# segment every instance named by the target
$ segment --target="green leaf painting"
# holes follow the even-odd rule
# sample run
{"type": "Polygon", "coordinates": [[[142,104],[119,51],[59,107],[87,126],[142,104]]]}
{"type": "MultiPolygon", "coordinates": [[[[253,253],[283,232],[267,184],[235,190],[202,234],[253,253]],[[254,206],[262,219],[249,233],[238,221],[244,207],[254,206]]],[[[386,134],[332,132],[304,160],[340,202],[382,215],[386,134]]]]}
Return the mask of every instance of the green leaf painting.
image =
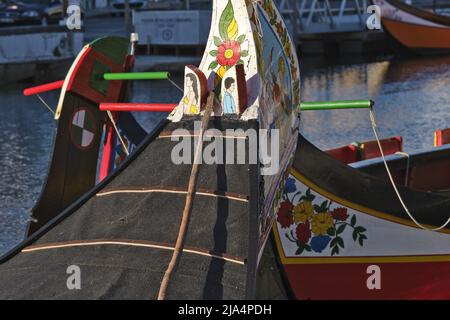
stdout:
{"type": "Polygon", "coordinates": [[[225,40],[229,40],[228,33],[228,29],[232,22],[234,18],[234,10],[232,5],[231,0],[228,0],[228,2],[220,18],[219,23],[219,31],[221,38],[225,40]]]}

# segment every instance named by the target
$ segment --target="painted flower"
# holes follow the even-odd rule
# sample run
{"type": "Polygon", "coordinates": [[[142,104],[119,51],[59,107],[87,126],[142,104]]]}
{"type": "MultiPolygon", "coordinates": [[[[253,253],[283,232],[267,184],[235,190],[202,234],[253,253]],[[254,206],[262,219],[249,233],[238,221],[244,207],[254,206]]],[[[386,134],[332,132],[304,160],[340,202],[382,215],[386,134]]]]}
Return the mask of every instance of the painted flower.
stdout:
{"type": "Polygon", "coordinates": [[[312,221],[312,230],[315,235],[326,235],[329,228],[332,227],[333,223],[333,219],[330,213],[328,212],[322,212],[313,216],[312,221]]]}
{"type": "Polygon", "coordinates": [[[341,207],[337,208],[335,208],[331,213],[333,219],[342,221],[346,221],[349,216],[347,212],[347,208],[341,207]]]}
{"type": "Polygon", "coordinates": [[[227,66],[231,67],[237,64],[241,57],[240,50],[240,45],[238,41],[232,40],[227,40],[220,45],[218,49],[217,62],[222,66],[227,66]]]}
{"type": "Polygon", "coordinates": [[[277,216],[277,220],[280,224],[282,228],[286,228],[290,227],[293,223],[293,217],[292,212],[293,206],[291,202],[289,201],[283,201],[280,205],[280,207],[277,216]]]}
{"type": "Polygon", "coordinates": [[[288,177],[286,180],[284,191],[287,193],[292,193],[296,191],[295,179],[288,177]]]}
{"type": "Polygon", "coordinates": [[[303,201],[294,207],[294,222],[299,223],[307,221],[311,218],[314,212],[313,206],[311,202],[309,201],[303,201]]]}
{"type": "Polygon", "coordinates": [[[309,240],[311,237],[311,233],[309,221],[306,221],[306,223],[299,223],[296,229],[296,236],[298,241],[303,244],[307,244],[309,240]]]}
{"type": "Polygon", "coordinates": [[[329,236],[325,235],[321,235],[319,236],[314,236],[311,240],[310,245],[312,250],[315,252],[321,253],[328,245],[331,239],[329,236]]]}

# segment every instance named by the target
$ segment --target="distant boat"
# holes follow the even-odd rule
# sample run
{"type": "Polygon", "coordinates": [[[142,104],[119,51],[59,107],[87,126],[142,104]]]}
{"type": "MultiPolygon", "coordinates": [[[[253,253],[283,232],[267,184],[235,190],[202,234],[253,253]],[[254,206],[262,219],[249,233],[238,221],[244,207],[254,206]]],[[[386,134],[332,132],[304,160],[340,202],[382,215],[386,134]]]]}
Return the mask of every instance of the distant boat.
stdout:
{"type": "Polygon", "coordinates": [[[400,43],[410,49],[426,52],[433,51],[450,50],[450,17],[437,14],[431,11],[420,9],[406,4],[396,0],[373,0],[373,3],[381,7],[381,18],[384,28],[400,43]]]}

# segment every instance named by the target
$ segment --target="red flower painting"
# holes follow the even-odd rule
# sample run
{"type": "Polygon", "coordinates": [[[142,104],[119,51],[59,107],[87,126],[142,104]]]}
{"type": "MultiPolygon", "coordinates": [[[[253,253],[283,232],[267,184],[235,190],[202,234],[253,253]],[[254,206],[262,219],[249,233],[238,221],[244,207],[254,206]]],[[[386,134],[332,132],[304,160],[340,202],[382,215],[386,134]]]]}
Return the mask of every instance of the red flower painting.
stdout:
{"type": "Polygon", "coordinates": [[[311,233],[309,221],[306,221],[306,223],[299,223],[296,229],[296,236],[298,241],[303,244],[307,244],[309,241],[311,237],[311,233]]]}
{"type": "Polygon", "coordinates": [[[293,211],[293,207],[292,203],[288,201],[285,201],[281,203],[277,216],[277,220],[283,228],[287,228],[293,224],[294,223],[292,209],[293,211]]]}
{"type": "Polygon", "coordinates": [[[346,221],[349,216],[347,212],[347,208],[339,207],[340,208],[335,208],[335,209],[331,211],[331,215],[335,220],[346,221]]]}
{"type": "Polygon", "coordinates": [[[240,45],[238,41],[232,40],[226,40],[219,46],[218,51],[217,60],[219,64],[223,66],[227,66],[231,67],[237,64],[241,57],[240,49],[240,45]]]}

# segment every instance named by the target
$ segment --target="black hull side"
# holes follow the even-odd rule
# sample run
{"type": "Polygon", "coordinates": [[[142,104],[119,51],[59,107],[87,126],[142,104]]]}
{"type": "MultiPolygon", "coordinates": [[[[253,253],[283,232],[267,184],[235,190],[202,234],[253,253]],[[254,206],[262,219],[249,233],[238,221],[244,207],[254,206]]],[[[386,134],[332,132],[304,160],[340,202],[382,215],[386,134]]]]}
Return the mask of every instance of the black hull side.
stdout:
{"type": "MultiPolygon", "coordinates": [[[[313,184],[340,198],[370,209],[392,215],[392,216],[410,221],[409,217],[405,212],[398,199],[391,184],[385,180],[360,171],[344,164],[322,151],[300,135],[294,160],[293,168],[313,184]]],[[[438,227],[447,221],[450,208],[450,198],[444,195],[416,190],[399,186],[399,192],[415,217],[420,223],[438,227]]]]}

